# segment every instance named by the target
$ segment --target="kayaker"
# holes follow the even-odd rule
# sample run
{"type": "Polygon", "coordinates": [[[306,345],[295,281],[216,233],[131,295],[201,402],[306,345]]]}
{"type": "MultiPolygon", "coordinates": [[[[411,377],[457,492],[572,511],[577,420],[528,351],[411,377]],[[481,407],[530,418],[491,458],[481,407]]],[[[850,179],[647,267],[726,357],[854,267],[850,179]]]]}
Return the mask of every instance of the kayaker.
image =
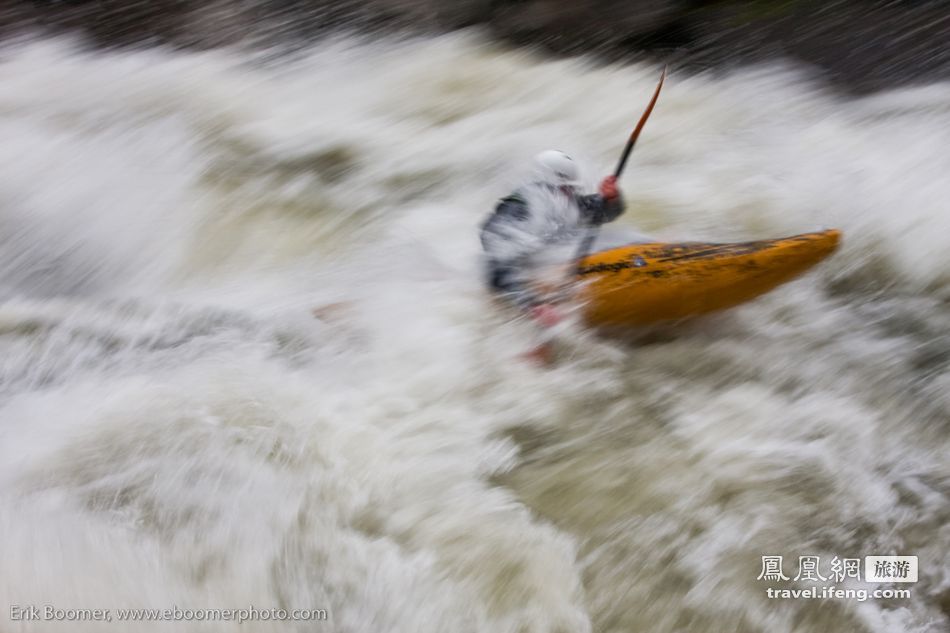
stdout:
{"type": "Polygon", "coordinates": [[[614,175],[604,178],[599,187],[599,194],[584,195],[579,192],[579,168],[571,157],[559,150],[547,150],[535,157],[536,178],[501,200],[481,229],[481,243],[487,256],[488,282],[490,289],[529,314],[544,327],[552,327],[562,321],[562,313],[554,304],[528,286],[528,275],[534,257],[552,245],[580,239],[581,229],[613,221],[624,212],[624,203],[614,175]]]}

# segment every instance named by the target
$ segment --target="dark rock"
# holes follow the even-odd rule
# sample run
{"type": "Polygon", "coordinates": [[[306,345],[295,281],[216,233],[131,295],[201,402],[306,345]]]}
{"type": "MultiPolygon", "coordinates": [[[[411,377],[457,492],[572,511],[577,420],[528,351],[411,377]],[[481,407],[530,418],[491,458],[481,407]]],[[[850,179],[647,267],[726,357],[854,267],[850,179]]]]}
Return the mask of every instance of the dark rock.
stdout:
{"type": "Polygon", "coordinates": [[[552,49],[565,52],[606,50],[638,36],[645,36],[675,21],[688,4],[683,0],[529,0],[527,1],[498,3],[490,21],[491,28],[498,36],[518,42],[540,42],[552,49]]]}
{"type": "Polygon", "coordinates": [[[679,52],[685,65],[696,68],[719,68],[769,60],[780,57],[799,61],[819,71],[831,83],[859,93],[918,81],[950,78],[950,6],[943,0],[899,0],[881,1],[859,0],[787,0],[783,2],[714,2],[694,11],[690,20],[691,36],[688,45],[679,52]]]}
{"type": "Polygon", "coordinates": [[[496,39],[516,44],[528,44],[558,54],[593,53],[607,60],[660,58],[681,69],[724,68],[778,58],[792,58],[818,69],[832,84],[860,92],[918,81],[950,78],[950,11],[947,0],[459,0],[129,0],[0,0],[0,38],[25,31],[44,32],[79,31],[97,46],[143,46],[159,44],[198,49],[237,44],[248,46],[265,45],[296,49],[307,45],[328,33],[346,29],[364,32],[436,32],[479,24],[496,39]]]}
{"type": "Polygon", "coordinates": [[[441,0],[374,0],[363,3],[368,11],[388,12],[396,22],[412,23],[446,29],[454,29],[486,22],[490,19],[492,10],[492,0],[455,0],[448,2],[441,0]]]}

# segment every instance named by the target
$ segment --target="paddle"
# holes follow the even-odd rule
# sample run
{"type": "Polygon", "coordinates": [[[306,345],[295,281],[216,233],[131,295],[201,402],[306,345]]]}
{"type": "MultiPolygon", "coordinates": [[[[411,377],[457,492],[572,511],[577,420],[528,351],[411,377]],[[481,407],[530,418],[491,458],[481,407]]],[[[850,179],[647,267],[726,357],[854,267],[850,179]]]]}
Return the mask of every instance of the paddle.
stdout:
{"type": "MultiPolygon", "coordinates": [[[[665,67],[651,100],[629,138],[613,175],[617,178],[622,174],[628,159],[640,134],[656,103],[665,80],[668,69],[665,67]]],[[[587,232],[576,253],[575,258],[574,275],[579,276],[581,272],[581,262],[588,255],[589,251],[597,237],[600,225],[596,225],[587,228],[587,232]]]]}

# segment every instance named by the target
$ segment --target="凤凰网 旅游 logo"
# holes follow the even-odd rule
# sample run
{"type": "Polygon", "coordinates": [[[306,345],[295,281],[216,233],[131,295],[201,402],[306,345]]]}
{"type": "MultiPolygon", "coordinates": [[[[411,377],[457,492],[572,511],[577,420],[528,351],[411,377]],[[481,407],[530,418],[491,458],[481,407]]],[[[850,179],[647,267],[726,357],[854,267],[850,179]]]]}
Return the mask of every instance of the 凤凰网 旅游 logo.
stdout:
{"type": "Polygon", "coordinates": [[[758,580],[769,582],[765,592],[769,599],[814,599],[829,600],[854,599],[861,601],[884,599],[910,599],[911,589],[888,587],[889,583],[905,583],[918,582],[917,556],[866,556],[862,558],[825,557],[825,561],[818,555],[798,556],[797,567],[791,562],[786,563],[782,555],[762,555],[758,580]],[[869,587],[865,583],[887,583],[869,587]],[[776,588],[775,583],[786,584],[776,588]],[[864,571],[862,584],[862,563],[864,571]]]}
{"type": "Polygon", "coordinates": [[[757,579],[775,582],[842,582],[849,578],[860,580],[862,563],[864,568],[864,581],[875,583],[912,583],[918,581],[918,556],[865,556],[863,560],[859,558],[843,558],[836,556],[831,557],[828,563],[823,564],[820,556],[810,555],[798,557],[797,565],[789,565],[787,574],[783,555],[762,555],[761,560],[761,569],[757,579]]]}

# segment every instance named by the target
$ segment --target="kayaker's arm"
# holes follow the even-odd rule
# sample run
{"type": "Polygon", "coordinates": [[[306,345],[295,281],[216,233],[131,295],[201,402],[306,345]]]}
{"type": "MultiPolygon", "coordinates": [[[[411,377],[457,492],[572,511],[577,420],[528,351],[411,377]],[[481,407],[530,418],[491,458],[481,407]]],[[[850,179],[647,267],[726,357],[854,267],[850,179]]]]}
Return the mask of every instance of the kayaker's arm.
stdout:
{"type": "Polygon", "coordinates": [[[529,309],[542,303],[540,297],[529,288],[521,279],[525,256],[533,250],[520,224],[531,215],[526,200],[517,192],[502,199],[498,204],[494,212],[482,226],[480,238],[484,250],[488,258],[488,281],[492,290],[500,294],[522,309],[529,309]]]}
{"type": "Polygon", "coordinates": [[[504,239],[510,239],[510,228],[513,223],[523,221],[529,217],[529,212],[526,201],[517,192],[502,199],[497,205],[494,212],[482,226],[480,237],[483,247],[487,252],[493,237],[504,239]]]}
{"type": "Polygon", "coordinates": [[[616,179],[610,175],[601,184],[600,193],[578,197],[578,203],[585,222],[587,226],[595,226],[614,221],[624,212],[625,204],[622,195],[616,185],[616,179]]]}

